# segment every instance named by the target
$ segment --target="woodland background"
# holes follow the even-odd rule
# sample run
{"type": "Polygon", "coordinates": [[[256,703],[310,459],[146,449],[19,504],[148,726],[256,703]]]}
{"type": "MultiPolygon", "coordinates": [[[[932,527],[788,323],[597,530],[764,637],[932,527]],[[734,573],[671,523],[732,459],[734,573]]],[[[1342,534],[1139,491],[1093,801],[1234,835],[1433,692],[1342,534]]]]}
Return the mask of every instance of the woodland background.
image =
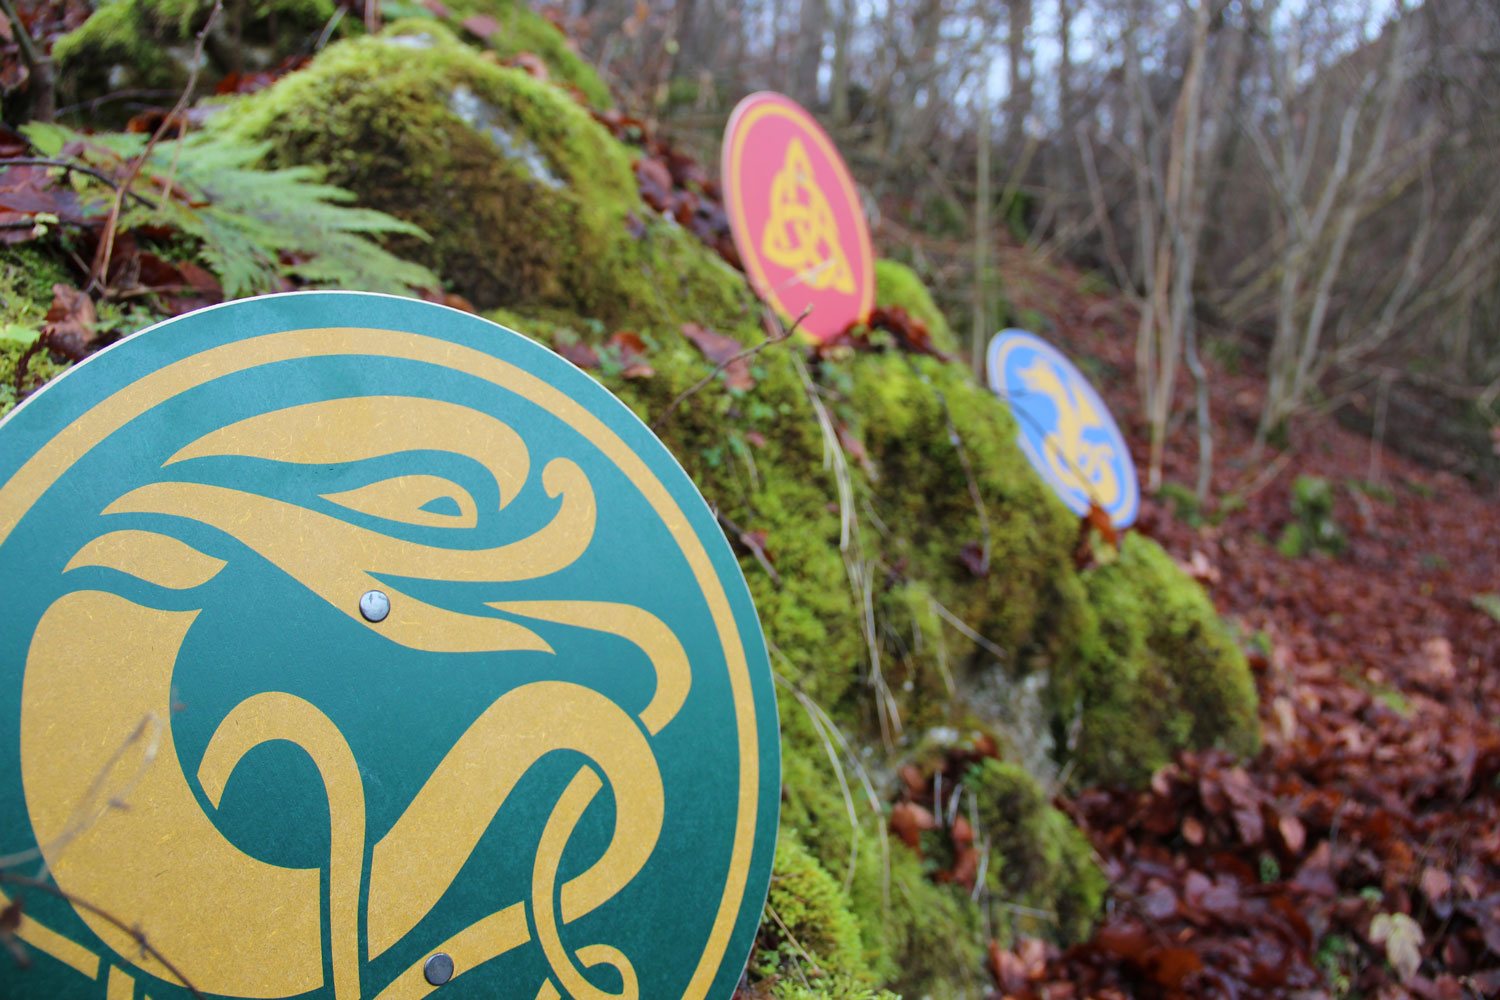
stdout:
{"type": "MultiPolygon", "coordinates": [[[[1500,353],[1496,349],[1499,192],[1492,182],[1500,131],[1500,10],[1482,0],[1435,0],[1420,4],[1238,0],[1182,4],[1072,0],[975,3],[941,0],[632,3],[586,0],[568,9],[571,32],[635,105],[711,149],[723,111],[742,93],[762,87],[782,90],[818,113],[867,189],[884,228],[968,333],[972,359],[1006,307],[990,243],[1007,238],[1044,257],[1066,260],[1123,292],[1137,308],[1137,377],[1154,442],[1183,405],[1211,427],[1202,393],[1173,395],[1183,368],[1201,383],[1204,353],[1264,374],[1268,383],[1257,433],[1276,434],[1287,418],[1309,407],[1335,412],[1381,439],[1468,474],[1493,479],[1498,469],[1483,434],[1496,420],[1500,353]]],[[[1145,469],[1152,488],[1159,484],[1159,451],[1145,469]]]]}

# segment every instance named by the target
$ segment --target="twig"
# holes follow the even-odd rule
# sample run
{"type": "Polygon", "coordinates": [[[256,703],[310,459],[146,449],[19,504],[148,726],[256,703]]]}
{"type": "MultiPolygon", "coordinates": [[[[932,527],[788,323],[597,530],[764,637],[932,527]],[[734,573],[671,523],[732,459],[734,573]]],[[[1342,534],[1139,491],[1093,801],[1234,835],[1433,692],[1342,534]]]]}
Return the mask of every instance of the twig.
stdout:
{"type": "Polygon", "coordinates": [[[782,585],[782,579],[772,566],[763,549],[760,545],[752,543],[747,533],[721,512],[716,512],[716,516],[721,525],[733,533],[743,546],[751,552],[778,588],[782,585]]]}
{"type": "Polygon", "coordinates": [[[55,116],[54,103],[54,87],[50,57],[42,55],[38,52],[27,28],[10,0],[0,0],[0,7],[10,24],[24,61],[36,83],[36,97],[33,117],[42,122],[51,122],[55,116]]]}
{"type": "Polygon", "coordinates": [[[1248,487],[1240,494],[1243,499],[1248,500],[1270,484],[1285,467],[1293,454],[1289,450],[1282,453],[1269,463],[1263,466],[1259,474],[1253,479],[1248,487]]]}
{"type": "Polygon", "coordinates": [[[178,92],[174,90],[146,89],[126,89],[106,94],[89,100],[66,106],[57,110],[56,115],[60,117],[79,111],[95,112],[101,105],[115,101],[142,98],[157,98],[173,96],[178,92]]]}
{"type": "Polygon", "coordinates": [[[837,751],[831,738],[824,730],[822,720],[808,706],[809,699],[788,680],[778,673],[773,673],[774,678],[789,687],[807,712],[809,718],[831,764],[843,798],[850,827],[850,846],[849,859],[843,885],[846,894],[850,891],[857,870],[859,847],[859,821],[853,795],[837,751]]]}
{"type": "MultiPolygon", "coordinates": [[[[888,833],[880,800],[869,775],[856,752],[833,719],[818,703],[799,688],[787,677],[773,672],[774,678],[789,687],[813,720],[820,720],[824,731],[829,734],[837,741],[851,765],[864,791],[871,813],[875,818],[882,859],[882,897],[884,910],[889,911],[890,903],[890,862],[888,833]]],[[[791,661],[779,647],[768,641],[769,651],[789,667],[795,668],[791,661]]]]}
{"type": "Polygon", "coordinates": [[[320,34],[313,47],[314,52],[319,52],[323,49],[345,15],[347,8],[341,4],[337,7],[320,34]]]}
{"type": "Polygon", "coordinates": [[[203,1000],[203,995],[183,974],[178,968],[150,944],[144,931],[137,927],[128,925],[122,920],[92,903],[54,885],[35,879],[0,871],[0,883],[7,883],[37,890],[63,899],[75,907],[86,910],[111,924],[134,940],[144,953],[155,959],[161,965],[199,1000],[203,1000]]]}
{"type": "MultiPolygon", "coordinates": [[[[8,158],[0,161],[0,169],[12,166],[48,166],[61,168],[67,171],[74,171],[86,174],[99,180],[117,191],[120,184],[101,171],[75,162],[43,158],[8,158]]],[[[160,207],[138,193],[130,192],[129,196],[149,208],[160,207]]]]}
{"type": "Polygon", "coordinates": [[[88,228],[87,224],[72,220],[60,219],[54,221],[40,222],[34,217],[30,219],[16,220],[0,223],[0,230],[15,230],[32,229],[39,225],[65,225],[77,228],[88,228]]]}
{"type": "Polygon", "coordinates": [[[188,81],[173,107],[166,115],[137,158],[132,163],[126,175],[117,188],[104,234],[92,266],[89,283],[84,290],[86,294],[107,279],[108,265],[113,253],[121,208],[125,197],[155,147],[185,108],[196,86],[203,62],[204,50],[208,35],[222,9],[223,0],[216,0],[197,38],[188,81]]]}
{"type": "Polygon", "coordinates": [[[929,602],[934,611],[959,632],[998,659],[1004,661],[1009,659],[1009,655],[1004,649],[982,635],[955,615],[948,609],[934,598],[929,597],[929,602]]]}
{"type": "MultiPolygon", "coordinates": [[[[765,911],[781,929],[787,940],[800,955],[821,975],[823,971],[816,960],[806,951],[783,920],[776,912],[773,906],[768,902],[765,907],[765,911]]],[[[805,977],[803,985],[807,985],[805,977]]]]}
{"type": "Polygon", "coordinates": [[[767,347],[789,339],[801,323],[811,313],[813,306],[809,305],[796,319],[790,327],[784,328],[779,334],[743,350],[720,362],[706,375],[693,385],[678,395],[653,422],[650,429],[656,433],[660,428],[682,402],[705,386],[721,372],[736,362],[750,357],[767,347]]]}

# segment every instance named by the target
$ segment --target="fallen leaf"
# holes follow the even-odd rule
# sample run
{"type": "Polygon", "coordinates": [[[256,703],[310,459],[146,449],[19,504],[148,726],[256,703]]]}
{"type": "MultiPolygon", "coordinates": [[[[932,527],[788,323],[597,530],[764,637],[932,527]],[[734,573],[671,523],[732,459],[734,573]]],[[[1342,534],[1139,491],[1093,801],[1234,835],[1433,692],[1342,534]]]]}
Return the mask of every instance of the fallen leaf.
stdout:
{"type": "Polygon", "coordinates": [[[1092,528],[1099,533],[1103,540],[1113,546],[1119,546],[1119,535],[1109,515],[1095,500],[1091,499],[1089,508],[1084,518],[1092,528]]]}
{"type": "Polygon", "coordinates": [[[523,70],[533,77],[544,82],[551,78],[546,64],[541,58],[530,52],[523,51],[513,56],[508,62],[512,65],[523,70]]]}
{"type": "Polygon", "coordinates": [[[600,359],[592,347],[580,341],[574,340],[564,340],[558,337],[554,336],[552,347],[555,352],[578,367],[584,369],[596,369],[600,367],[600,359]]]}
{"type": "Polygon", "coordinates": [[[1370,942],[1377,945],[1384,944],[1387,958],[1403,982],[1411,979],[1421,964],[1420,948],[1425,938],[1419,924],[1405,913],[1380,913],[1372,920],[1369,932],[1370,942]]]}
{"type": "Polygon", "coordinates": [[[852,432],[846,424],[841,421],[835,425],[836,434],[841,446],[847,455],[856,461],[869,479],[874,479],[876,472],[875,468],[862,441],[852,432]]]}
{"type": "Polygon", "coordinates": [[[890,822],[890,828],[908,847],[920,851],[921,832],[937,829],[938,823],[929,810],[915,803],[901,802],[893,807],[890,822]]]}
{"type": "Polygon", "coordinates": [[[1456,670],[1454,665],[1452,644],[1447,637],[1439,636],[1427,639],[1422,645],[1422,665],[1430,676],[1440,681],[1452,681],[1456,676],[1456,670]]]}
{"type": "Polygon", "coordinates": [[[1305,829],[1299,819],[1294,815],[1287,813],[1279,813],[1277,819],[1277,830],[1287,851],[1294,856],[1301,853],[1305,844],[1305,829]]]}
{"type": "Polygon", "coordinates": [[[91,298],[84,292],[63,284],[54,284],[54,302],[46,315],[42,338],[47,347],[76,361],[87,355],[97,340],[97,315],[91,298]]]}
{"type": "Polygon", "coordinates": [[[1186,948],[1160,948],[1150,953],[1142,964],[1150,977],[1159,985],[1168,989],[1177,989],[1188,976],[1203,969],[1203,962],[1195,952],[1186,948]]]}
{"type": "Polygon", "coordinates": [[[729,361],[744,350],[743,346],[732,338],[696,323],[689,322],[682,325],[681,333],[701,351],[705,357],[716,365],[728,363],[724,370],[726,387],[739,391],[747,391],[755,386],[755,378],[751,372],[749,357],[729,361]]]}
{"type": "Polygon", "coordinates": [[[978,542],[970,541],[962,545],[959,552],[959,559],[974,577],[981,578],[987,575],[989,571],[989,563],[982,546],[978,542]]]}
{"type": "Polygon", "coordinates": [[[502,30],[502,26],[497,19],[487,14],[476,14],[462,20],[459,25],[482,40],[487,41],[502,30]]]}
{"type": "Polygon", "coordinates": [[[641,196],[654,210],[665,212],[671,211],[675,201],[672,178],[668,167],[657,158],[646,157],[636,162],[634,170],[641,196]]]}

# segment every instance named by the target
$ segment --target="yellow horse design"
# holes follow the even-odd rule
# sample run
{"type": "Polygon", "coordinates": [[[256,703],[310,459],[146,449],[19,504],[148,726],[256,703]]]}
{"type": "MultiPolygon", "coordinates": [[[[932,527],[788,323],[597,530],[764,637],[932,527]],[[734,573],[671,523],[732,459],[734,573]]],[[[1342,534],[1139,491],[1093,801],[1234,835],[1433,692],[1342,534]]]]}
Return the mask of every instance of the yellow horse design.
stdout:
{"type": "MultiPolygon", "coordinates": [[[[552,972],[538,996],[638,1000],[637,977],[627,956],[605,943],[566,947],[561,929],[615,897],[642,870],[662,831],[665,789],[649,740],[671,721],[687,698],[692,675],[684,648],[666,623],[639,607],[611,602],[543,600],[492,603],[507,619],[434,606],[391,586],[390,578],[498,582],[537,579],[567,567],[586,551],[595,532],[595,493],[580,466],[560,456],[541,469],[541,486],[560,503],[551,521],[527,538],[487,549],[448,548],[405,541],[280,499],[191,481],[158,481],[124,493],[104,512],[175,516],[208,525],[233,537],[362,627],[401,647],[432,653],[552,649],[534,628],[511,619],[580,627],[614,635],[643,650],[655,673],[654,696],[634,715],[596,691],[562,677],[516,686],[482,710],[366,859],[365,788],[359,763],[336,724],[316,706],[287,692],[265,691],[242,700],[218,723],[196,772],[196,782],[214,809],[243,756],[270,740],[301,746],[318,768],[328,805],[331,839],[326,909],[334,996],[357,1000],[363,966],[406,938],[446,893],[498,811],[532,764],[556,750],[572,750],[586,757],[552,811],[536,850],[531,889],[446,941],[429,943],[453,956],[459,974],[530,941],[534,930],[552,972]],[[615,822],[607,847],[591,867],[557,886],[563,850],[585,810],[606,785],[614,792],[615,822]],[[392,598],[389,618],[372,625],[357,612],[360,595],[378,586],[392,598]],[[579,971],[602,963],[618,969],[624,992],[606,995],[579,971]],[[360,913],[361,884],[368,878],[368,904],[360,913]]],[[[200,611],[152,609],[105,590],[73,590],[51,604],[33,634],[23,685],[20,735],[22,777],[34,832],[59,887],[136,924],[202,993],[261,998],[292,997],[324,986],[321,869],[286,867],[257,859],[230,842],[203,810],[179,761],[171,725],[173,666],[200,611]],[[125,809],[88,811],[106,784],[133,770],[138,776],[125,809]],[[159,720],[161,738],[149,746],[131,735],[146,717],[159,720]]],[[[315,465],[358,461],[406,452],[460,450],[494,475],[502,510],[528,483],[531,456],[518,433],[494,417],[457,404],[424,398],[373,396],[328,400],[263,413],[199,437],[165,464],[223,455],[315,465]]],[[[215,577],[228,563],[158,531],[114,530],[88,541],[66,567],[108,567],[163,587],[188,592],[215,577]]],[[[359,513],[426,527],[473,527],[479,512],[467,490],[439,476],[412,473],[322,498],[359,513]]],[[[172,981],[171,974],[114,925],[82,906],[77,914],[115,951],[152,976],[172,981]]],[[[410,1000],[431,990],[418,963],[378,991],[379,1000],[410,1000]]]]}
{"type": "Polygon", "coordinates": [[[1109,442],[1092,442],[1085,438],[1086,431],[1107,429],[1107,425],[1087,395],[1066,383],[1057,368],[1043,357],[1038,356],[1019,374],[1028,391],[1044,395],[1053,402],[1057,412],[1056,428],[1044,436],[1042,450],[1053,476],[1068,489],[1080,492],[1106,510],[1111,510],[1121,499],[1121,484],[1115,468],[1116,450],[1109,442]]]}

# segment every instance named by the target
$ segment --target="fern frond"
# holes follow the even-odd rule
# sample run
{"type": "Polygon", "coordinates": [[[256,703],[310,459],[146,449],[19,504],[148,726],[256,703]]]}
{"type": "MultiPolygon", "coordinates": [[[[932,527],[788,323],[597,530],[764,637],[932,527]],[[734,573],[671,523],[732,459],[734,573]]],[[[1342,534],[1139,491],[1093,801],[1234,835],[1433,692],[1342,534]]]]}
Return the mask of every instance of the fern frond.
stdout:
{"type": "MultiPolygon", "coordinates": [[[[376,210],[352,205],[354,194],[323,182],[321,172],[307,165],[272,170],[259,168],[269,149],[268,144],[243,142],[211,131],[190,134],[185,140],[164,142],[151,150],[134,187],[159,207],[131,205],[121,214],[123,226],[168,225],[201,241],[201,255],[230,298],[276,290],[287,277],[313,287],[337,287],[405,294],[417,288],[438,288],[440,281],[429,269],[397,257],[382,246],[379,239],[396,236],[429,239],[420,228],[376,210]],[[170,197],[160,196],[168,176],[173,179],[170,197]]],[[[113,159],[117,167],[143,154],[146,137],[120,134],[82,135],[62,126],[33,124],[24,132],[44,156],[59,157],[66,150],[82,149],[79,158],[98,166],[101,159],[113,159]]]]}

